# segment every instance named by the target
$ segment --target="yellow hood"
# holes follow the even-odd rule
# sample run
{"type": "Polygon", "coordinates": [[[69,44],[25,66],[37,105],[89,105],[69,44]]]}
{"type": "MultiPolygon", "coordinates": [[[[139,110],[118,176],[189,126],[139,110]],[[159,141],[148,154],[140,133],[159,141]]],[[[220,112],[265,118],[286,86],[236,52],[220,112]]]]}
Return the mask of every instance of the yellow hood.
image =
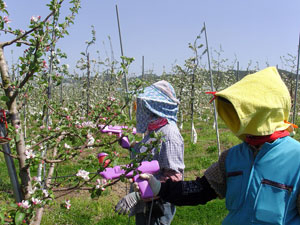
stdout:
{"type": "Polygon", "coordinates": [[[246,76],[238,82],[227,88],[221,91],[216,93],[216,105],[219,116],[222,118],[230,130],[238,137],[243,140],[247,134],[259,136],[269,135],[276,131],[284,130],[288,128],[289,124],[285,123],[288,119],[291,106],[291,102],[290,95],[287,88],[275,67],[268,67],[268,68],[246,76]]]}

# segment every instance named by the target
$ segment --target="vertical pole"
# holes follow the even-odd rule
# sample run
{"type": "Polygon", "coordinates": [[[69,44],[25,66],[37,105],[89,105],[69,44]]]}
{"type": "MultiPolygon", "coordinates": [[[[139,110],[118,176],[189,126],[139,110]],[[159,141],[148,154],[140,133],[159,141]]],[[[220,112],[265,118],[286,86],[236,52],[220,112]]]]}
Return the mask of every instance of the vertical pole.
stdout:
{"type": "MultiPolygon", "coordinates": [[[[52,84],[51,75],[53,71],[53,58],[55,45],[53,44],[51,46],[50,55],[51,53],[49,64],[48,81],[47,94],[48,100],[51,99],[52,90],[51,87],[52,84]]],[[[46,173],[46,163],[43,164],[41,163],[40,162],[37,173],[37,177],[41,179],[43,182],[45,181],[46,173]],[[42,174],[43,172],[43,179],[41,178],[42,174]]],[[[47,129],[50,124],[49,108],[46,105],[46,127],[47,129]]],[[[54,29],[56,21],[55,15],[53,18],[53,24],[52,37],[53,43],[56,43],[54,41],[56,37],[54,29]]],[[[41,157],[43,157],[46,155],[47,149],[47,145],[43,150],[41,154],[41,157]]],[[[44,185],[44,183],[42,183],[43,187],[44,185]]]]}
{"type": "Polygon", "coordinates": [[[27,99],[25,96],[23,110],[24,124],[24,138],[26,141],[27,135],[27,124],[26,111],[27,99]]]}
{"type": "MultiPolygon", "coordinates": [[[[207,35],[205,21],[204,23],[204,29],[205,33],[206,45],[208,59],[208,63],[210,74],[211,86],[211,90],[214,91],[213,77],[211,68],[209,52],[208,41],[207,35]]],[[[214,113],[214,120],[216,127],[215,126],[216,131],[217,143],[218,151],[219,157],[221,153],[220,146],[219,133],[218,128],[217,115],[215,101],[213,101],[214,113]]]]}
{"type": "Polygon", "coordinates": [[[237,61],[237,69],[236,76],[236,80],[239,81],[239,61],[237,61]]]}
{"type": "Polygon", "coordinates": [[[62,74],[62,78],[60,86],[60,102],[62,106],[63,100],[63,84],[64,74],[62,74]]]}
{"type": "MultiPolygon", "coordinates": [[[[9,143],[4,143],[6,144],[2,144],[2,148],[4,152],[4,156],[6,163],[10,179],[11,183],[13,187],[13,191],[16,201],[16,202],[20,202],[25,198],[23,198],[21,190],[17,176],[15,167],[14,162],[11,156],[10,155],[11,153],[9,143]]],[[[2,121],[0,124],[0,135],[3,137],[7,136],[6,135],[6,128],[4,123],[2,121]]]]}
{"type": "MultiPolygon", "coordinates": [[[[120,24],[119,19],[118,8],[116,4],[116,11],[117,17],[118,27],[119,35],[120,45],[121,51],[122,61],[123,65],[125,63],[123,57],[124,56],[123,51],[122,40],[121,35],[120,24]]],[[[128,86],[126,73],[124,73],[124,79],[125,83],[126,93],[128,93],[128,86]]],[[[129,117],[131,121],[131,112],[129,108],[129,117]]],[[[128,98],[127,95],[126,98],[128,98]]]]}
{"type": "Polygon", "coordinates": [[[292,123],[295,124],[296,122],[296,113],[297,97],[298,82],[299,76],[299,64],[300,48],[300,33],[299,35],[298,50],[297,62],[296,77],[296,84],[295,88],[294,101],[293,116],[292,123]]]}
{"type": "Polygon", "coordinates": [[[90,92],[89,94],[90,88],[90,66],[89,53],[87,53],[87,112],[86,117],[88,117],[89,111],[89,106],[90,92]]]}
{"type": "Polygon", "coordinates": [[[142,80],[144,80],[144,56],[142,56],[142,80]]]}
{"type": "MultiPolygon", "coordinates": [[[[197,138],[197,134],[196,131],[194,127],[194,106],[195,90],[194,91],[195,83],[195,78],[196,68],[198,65],[198,63],[194,66],[193,71],[192,77],[191,92],[191,141],[194,145],[197,141],[198,140],[194,137],[196,136],[197,138]]],[[[197,58],[199,57],[197,56],[196,56],[197,58]]]]}

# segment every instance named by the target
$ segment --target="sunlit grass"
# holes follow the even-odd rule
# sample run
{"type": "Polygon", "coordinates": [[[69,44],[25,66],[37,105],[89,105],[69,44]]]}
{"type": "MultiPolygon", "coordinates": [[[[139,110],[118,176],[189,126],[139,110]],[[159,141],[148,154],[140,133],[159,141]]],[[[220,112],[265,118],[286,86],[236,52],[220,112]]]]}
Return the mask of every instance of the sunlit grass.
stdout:
{"type": "MultiPolygon", "coordinates": [[[[68,224],[77,225],[81,224],[90,225],[94,224],[101,225],[111,225],[128,224],[128,216],[119,215],[114,212],[113,208],[118,201],[128,190],[123,189],[121,193],[115,186],[111,190],[109,187],[99,199],[91,199],[88,191],[75,192],[61,198],[46,209],[42,220],[43,225],[61,224],[62,225],[68,224]],[[70,199],[72,205],[69,211],[61,206],[65,199],[70,199]]],[[[204,171],[214,162],[218,160],[218,148],[216,140],[216,133],[213,127],[213,119],[206,121],[196,121],[195,125],[198,135],[198,140],[196,144],[191,143],[190,128],[190,122],[184,123],[184,130],[181,132],[185,143],[185,180],[195,179],[195,176],[202,176],[204,171]]],[[[216,199],[204,205],[178,207],[172,224],[185,225],[219,225],[227,213],[224,200],[216,199]]],[[[97,172],[98,164],[96,156],[100,150],[94,149],[87,149],[83,157],[79,157],[71,162],[65,163],[57,167],[57,175],[62,176],[75,174],[80,169],[84,169],[90,172],[97,172]]],[[[0,202],[2,205],[13,199],[11,186],[4,158],[0,153],[0,202]]],[[[224,123],[219,121],[219,129],[221,151],[223,151],[241,142],[241,141],[232,134],[229,130],[225,128],[224,123]]],[[[116,146],[121,151],[121,155],[125,157],[120,160],[126,163],[127,150],[120,149],[116,146]]],[[[135,224],[133,216],[130,220],[130,224],[135,224]]],[[[300,135],[296,134],[294,138],[299,141],[300,135]]]]}

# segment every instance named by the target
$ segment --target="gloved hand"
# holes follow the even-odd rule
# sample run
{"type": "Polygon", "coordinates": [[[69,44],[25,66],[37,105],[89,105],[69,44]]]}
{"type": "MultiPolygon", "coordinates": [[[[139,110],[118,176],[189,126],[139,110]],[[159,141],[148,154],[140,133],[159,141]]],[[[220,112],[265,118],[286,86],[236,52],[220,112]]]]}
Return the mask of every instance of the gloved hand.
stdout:
{"type": "MultiPolygon", "coordinates": [[[[142,179],[148,180],[149,183],[152,190],[154,196],[157,196],[160,190],[161,186],[161,182],[155,178],[152,174],[143,173],[142,175],[141,173],[139,177],[142,179]]],[[[134,188],[138,193],[139,189],[138,184],[136,181],[133,185],[134,188]]]]}
{"type": "Polygon", "coordinates": [[[128,213],[129,213],[130,209],[134,207],[138,202],[141,198],[139,192],[132,192],[127,195],[120,200],[115,207],[115,212],[118,212],[118,214],[122,214],[124,215],[128,213]]]}

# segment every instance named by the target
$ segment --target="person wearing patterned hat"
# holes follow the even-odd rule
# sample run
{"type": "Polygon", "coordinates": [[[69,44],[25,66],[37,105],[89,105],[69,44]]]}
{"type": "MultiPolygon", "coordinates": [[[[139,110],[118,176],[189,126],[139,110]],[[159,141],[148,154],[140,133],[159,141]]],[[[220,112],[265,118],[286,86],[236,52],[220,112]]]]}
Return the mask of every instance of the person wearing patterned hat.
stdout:
{"type": "Polygon", "coordinates": [[[204,204],[218,197],[226,199],[226,207],[229,212],[223,221],[222,225],[250,225],[257,224],[296,225],[300,225],[300,143],[289,135],[297,126],[287,122],[291,106],[291,99],[287,88],[275,67],[268,68],[246,76],[238,82],[223,90],[215,93],[215,97],[218,114],[233,133],[243,142],[221,153],[219,160],[208,168],[202,177],[195,180],[174,182],[170,180],[162,184],[150,174],[140,174],[141,178],[148,179],[153,192],[157,196],[176,205],[193,205],[204,204]]]}
{"type": "MultiPolygon", "coordinates": [[[[138,95],[136,103],[136,128],[138,133],[145,133],[146,135],[140,143],[134,145],[132,152],[136,154],[142,153],[148,149],[141,144],[151,142],[150,134],[153,132],[161,132],[163,135],[163,139],[159,150],[157,149],[152,150],[153,160],[158,160],[160,168],[160,172],[154,175],[160,182],[164,182],[167,180],[178,181],[182,181],[185,166],[184,163],[184,142],[176,123],[179,103],[172,85],[166,81],[161,80],[145,88],[143,92],[138,95]]],[[[153,202],[146,202],[140,199],[140,195],[136,192],[132,192],[120,200],[116,206],[116,212],[123,214],[130,212],[130,216],[135,214],[136,224],[141,225],[149,224],[153,225],[166,224],[170,224],[175,214],[176,209],[174,204],[161,200],[156,200],[153,202]]]]}

